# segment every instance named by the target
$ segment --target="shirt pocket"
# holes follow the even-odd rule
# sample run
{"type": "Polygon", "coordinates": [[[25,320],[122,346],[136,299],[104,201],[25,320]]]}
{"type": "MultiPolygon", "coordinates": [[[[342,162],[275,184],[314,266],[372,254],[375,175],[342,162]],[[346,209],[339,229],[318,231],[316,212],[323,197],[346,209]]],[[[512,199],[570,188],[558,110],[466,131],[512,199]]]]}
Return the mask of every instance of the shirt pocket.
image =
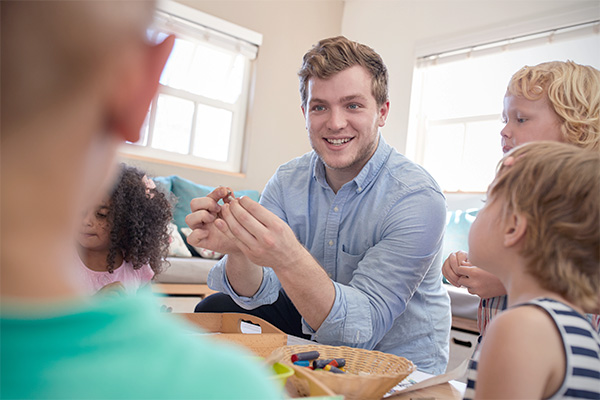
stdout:
{"type": "Polygon", "coordinates": [[[358,264],[365,257],[366,251],[356,255],[346,252],[343,245],[338,256],[337,270],[338,272],[336,281],[342,284],[349,284],[353,276],[354,271],[358,268],[358,264]]]}

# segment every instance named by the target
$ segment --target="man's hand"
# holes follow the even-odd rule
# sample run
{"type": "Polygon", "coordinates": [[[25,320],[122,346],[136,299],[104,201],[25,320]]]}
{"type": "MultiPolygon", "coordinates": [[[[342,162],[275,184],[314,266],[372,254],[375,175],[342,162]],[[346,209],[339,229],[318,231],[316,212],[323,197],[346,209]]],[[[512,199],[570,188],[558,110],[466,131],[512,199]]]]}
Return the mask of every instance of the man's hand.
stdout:
{"type": "Polygon", "coordinates": [[[242,197],[222,206],[221,210],[222,220],[215,221],[215,225],[226,235],[234,241],[245,256],[255,264],[272,268],[276,271],[289,265],[294,265],[300,259],[306,255],[306,250],[298,241],[290,227],[277,216],[248,197],[242,197]]]}
{"type": "MultiPolygon", "coordinates": [[[[235,241],[246,259],[257,265],[268,267],[273,269],[285,291],[307,323],[317,331],[330,312],[335,300],[335,289],[331,280],[323,269],[298,240],[292,230],[284,221],[261,205],[246,197],[242,197],[222,206],[221,213],[222,219],[215,221],[215,225],[235,241]]],[[[228,280],[239,295],[243,291],[252,295],[259,287],[262,275],[249,275],[250,271],[248,267],[231,271],[229,263],[233,258],[229,258],[227,268],[228,280]]]]}
{"type": "Polygon", "coordinates": [[[185,219],[186,223],[193,231],[187,238],[187,242],[192,246],[206,248],[218,252],[228,254],[240,251],[233,240],[227,234],[227,230],[222,231],[215,226],[215,221],[219,220],[222,206],[217,203],[222,199],[226,203],[230,201],[231,189],[224,187],[219,187],[205,197],[195,198],[190,202],[190,206],[192,213],[187,215],[185,219]]]}

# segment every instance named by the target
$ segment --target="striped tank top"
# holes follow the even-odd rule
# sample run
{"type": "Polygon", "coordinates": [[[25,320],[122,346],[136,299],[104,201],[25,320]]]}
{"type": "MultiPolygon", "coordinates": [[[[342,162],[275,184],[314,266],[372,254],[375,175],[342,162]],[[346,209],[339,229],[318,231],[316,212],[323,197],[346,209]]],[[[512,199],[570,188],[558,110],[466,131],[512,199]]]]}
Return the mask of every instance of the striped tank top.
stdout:
{"type": "MultiPolygon", "coordinates": [[[[561,335],[566,356],[566,374],[560,389],[549,399],[600,399],[600,336],[585,317],[563,303],[549,298],[539,298],[521,305],[535,305],[545,310],[553,319],[561,335]]],[[[467,376],[467,387],[465,392],[464,399],[473,399],[475,394],[477,371],[477,365],[479,357],[479,346],[470,361],[467,376]]]]}

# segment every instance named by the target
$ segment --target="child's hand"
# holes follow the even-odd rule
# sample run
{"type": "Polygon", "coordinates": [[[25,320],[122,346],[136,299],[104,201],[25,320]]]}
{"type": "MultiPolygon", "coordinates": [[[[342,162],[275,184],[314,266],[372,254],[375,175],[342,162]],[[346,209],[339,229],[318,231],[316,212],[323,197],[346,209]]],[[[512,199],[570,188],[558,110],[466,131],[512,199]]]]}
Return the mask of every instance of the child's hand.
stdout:
{"type": "Polygon", "coordinates": [[[444,261],[442,269],[443,276],[453,285],[457,287],[460,287],[459,279],[461,276],[459,272],[459,267],[464,265],[471,266],[471,265],[467,260],[468,254],[463,251],[456,251],[458,252],[451,253],[445,261],[444,261]]]}
{"type": "Polygon", "coordinates": [[[108,284],[97,291],[96,295],[122,297],[126,296],[126,291],[124,285],[120,281],[116,281],[108,284]]]}
{"type": "Polygon", "coordinates": [[[460,275],[458,283],[468,289],[469,293],[477,295],[482,298],[488,298],[500,296],[506,294],[506,291],[501,281],[494,275],[477,267],[464,264],[464,265],[457,268],[458,275],[460,275]]]}

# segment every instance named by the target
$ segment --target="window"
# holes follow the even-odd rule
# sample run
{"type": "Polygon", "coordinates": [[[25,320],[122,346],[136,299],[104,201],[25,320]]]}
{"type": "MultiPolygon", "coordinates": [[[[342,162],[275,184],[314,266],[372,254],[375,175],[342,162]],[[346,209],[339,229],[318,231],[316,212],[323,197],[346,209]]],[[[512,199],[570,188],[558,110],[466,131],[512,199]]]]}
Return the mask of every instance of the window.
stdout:
{"type": "Polygon", "coordinates": [[[237,173],[241,171],[242,151],[251,77],[251,67],[262,41],[262,35],[171,1],[159,2],[153,26],[147,33],[151,41],[159,41],[173,32],[176,36],[175,45],[163,72],[157,94],[152,102],[138,142],[125,144],[121,152],[131,156],[191,166],[196,166],[237,173]]]}
{"type": "Polygon", "coordinates": [[[600,69],[600,21],[593,22],[528,36],[418,58],[414,73],[411,103],[409,135],[407,145],[407,155],[427,169],[446,192],[485,192],[494,175],[496,164],[503,157],[500,144],[501,116],[505,91],[511,76],[524,65],[533,65],[552,60],[569,60],[600,69]]]}

